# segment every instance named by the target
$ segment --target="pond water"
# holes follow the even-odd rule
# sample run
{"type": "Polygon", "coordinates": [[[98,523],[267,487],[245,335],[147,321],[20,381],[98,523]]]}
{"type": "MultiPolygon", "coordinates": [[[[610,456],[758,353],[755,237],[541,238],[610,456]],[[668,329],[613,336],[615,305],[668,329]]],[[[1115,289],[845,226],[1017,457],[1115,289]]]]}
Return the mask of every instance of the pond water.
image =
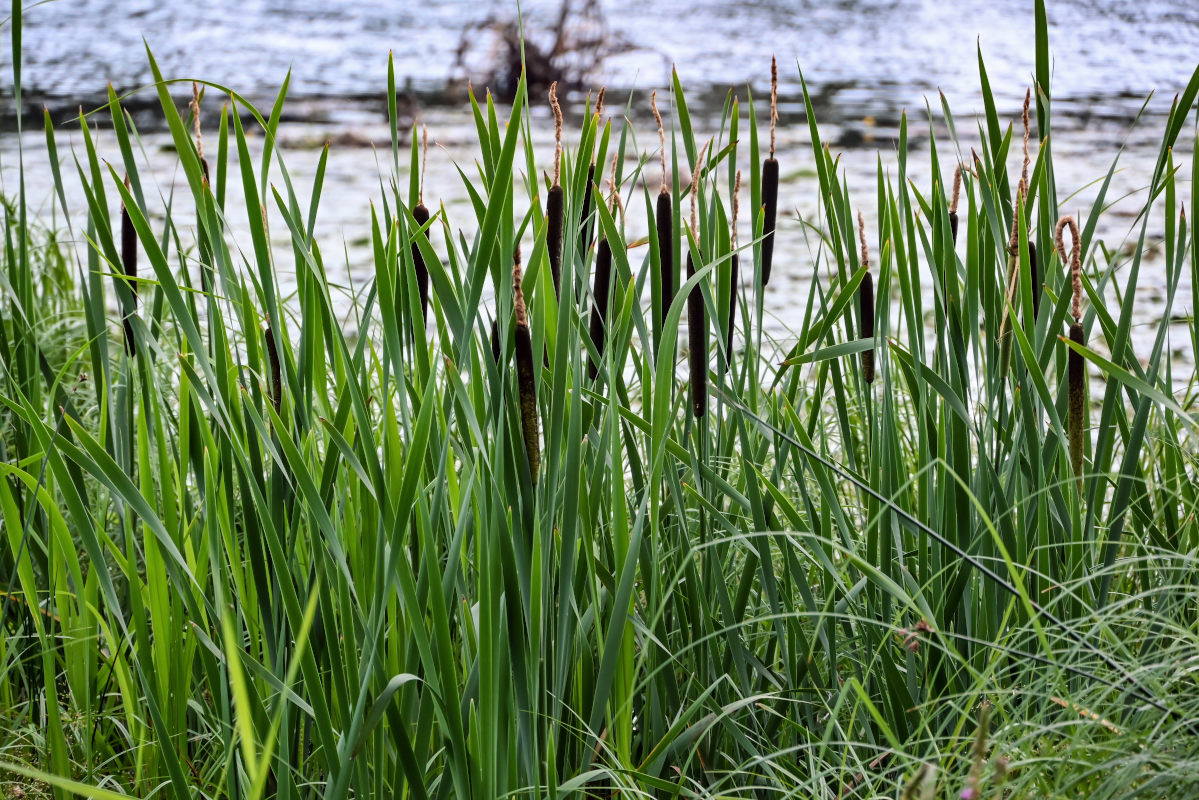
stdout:
{"type": "MultiPolygon", "coordinates": [[[[82,203],[69,153],[78,143],[77,107],[97,107],[109,82],[127,92],[150,82],[143,36],[168,78],[201,78],[232,87],[256,101],[269,102],[290,67],[289,111],[279,138],[303,201],[323,142],[334,141],[317,230],[331,275],[340,286],[361,288],[373,274],[369,249],[369,204],[381,196],[379,174],[389,169],[385,98],[387,54],[394,51],[398,84],[431,130],[428,185],[456,220],[471,212],[455,165],[473,174],[475,128],[458,97],[467,77],[482,82],[499,40],[479,23],[510,18],[516,3],[432,2],[417,4],[353,0],[220,0],[171,2],[88,0],[61,0],[31,7],[25,17],[23,82],[28,109],[49,107],[60,129],[69,202],[82,203]],[[462,68],[454,65],[465,29],[471,43],[462,68]]],[[[570,29],[577,36],[601,35],[607,55],[587,78],[609,86],[609,107],[622,106],[632,91],[635,126],[649,134],[648,90],[665,87],[676,62],[702,135],[716,135],[717,111],[729,88],[750,85],[758,99],[769,93],[769,55],[780,60],[779,159],[784,164],[777,259],[790,266],[768,287],[776,334],[799,321],[815,266],[802,223],[818,212],[810,140],[800,101],[798,62],[812,91],[824,139],[839,149],[849,185],[870,219],[879,152],[885,168],[895,175],[894,144],[899,116],[907,108],[913,125],[909,173],[923,192],[929,184],[927,99],[943,160],[953,161],[936,91],[944,91],[954,111],[964,156],[978,144],[978,49],[982,50],[1004,123],[1015,121],[1035,64],[1031,0],[832,2],[574,0],[570,29]]],[[[1057,184],[1070,212],[1083,213],[1120,147],[1125,147],[1110,195],[1118,201],[1098,232],[1113,250],[1135,241],[1134,219],[1159,142],[1162,118],[1199,60],[1199,2],[1095,0],[1050,6],[1057,184]],[[1129,127],[1152,90],[1157,91],[1138,127],[1129,127]]],[[[142,88],[128,99],[144,138],[144,159],[162,208],[170,196],[178,214],[185,213],[185,184],[164,136],[153,90],[142,88]]],[[[51,176],[38,123],[24,137],[27,182],[36,210],[48,216],[52,205],[51,176]]],[[[1149,334],[1162,309],[1165,276],[1159,259],[1143,266],[1137,329],[1149,334]]],[[[529,39],[544,48],[559,11],[557,0],[522,2],[529,39]]],[[[1172,314],[1180,322],[1174,358],[1193,364],[1185,328],[1192,295],[1187,281],[1172,314]]],[[[540,94],[534,111],[539,158],[552,154],[552,124],[540,94]]],[[[14,185],[16,136],[0,136],[0,181],[5,192],[14,185]]],[[[1191,127],[1181,137],[1175,160],[1183,166],[1180,196],[1190,196],[1191,127]]],[[[644,232],[639,188],[630,201],[630,237],[644,232]]],[[[118,160],[110,131],[97,132],[101,155],[118,160]]],[[[230,210],[233,236],[245,231],[244,213],[230,210]]],[[[291,249],[280,224],[274,227],[282,254],[291,249]]],[[[11,103],[6,98],[0,118],[12,130],[11,103]]],[[[11,74],[7,57],[0,78],[11,93],[11,74]]],[[[568,111],[581,108],[581,92],[568,101],[568,111]]],[[[1160,235],[1164,222],[1153,220],[1149,237],[1160,235]]],[[[1137,352],[1147,352],[1152,341],[1135,341],[1137,352]]]]}

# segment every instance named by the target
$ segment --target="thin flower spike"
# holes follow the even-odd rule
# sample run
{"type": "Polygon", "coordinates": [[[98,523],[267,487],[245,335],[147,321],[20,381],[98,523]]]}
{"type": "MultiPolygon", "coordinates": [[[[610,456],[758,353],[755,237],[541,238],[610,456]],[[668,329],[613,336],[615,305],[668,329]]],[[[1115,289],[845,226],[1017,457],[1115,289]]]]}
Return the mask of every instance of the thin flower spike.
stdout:
{"type": "MultiPolygon", "coordinates": [[[[861,318],[861,330],[863,339],[873,340],[875,333],[875,300],[872,274],[869,270],[869,253],[866,238],[864,217],[859,210],[858,216],[861,251],[861,264],[866,270],[859,287],[859,299],[861,318]]],[[[874,348],[863,350],[861,360],[864,380],[868,385],[873,382],[875,374],[874,348]]]]}
{"type": "MultiPolygon", "coordinates": [[[[1079,492],[1083,487],[1083,466],[1087,420],[1089,415],[1084,357],[1073,348],[1069,348],[1067,356],[1067,431],[1068,447],[1071,465],[1079,492]]],[[[1073,296],[1071,312],[1074,322],[1070,325],[1069,339],[1080,346],[1086,346],[1086,336],[1081,321],[1082,314],[1081,309],[1082,286],[1081,277],[1081,240],[1077,224],[1072,216],[1066,215],[1058,221],[1055,231],[1055,244],[1063,265],[1069,266],[1073,296]],[[1072,248],[1068,259],[1064,243],[1064,232],[1068,227],[1072,237],[1072,248]]]]}
{"type": "Polygon", "coordinates": [[[564,191],[560,183],[562,147],[563,114],[557,96],[557,82],[553,82],[549,90],[549,98],[555,121],[555,149],[552,184],[547,197],[547,245],[556,298],[560,299],[561,293],[564,211],[564,191]]]}

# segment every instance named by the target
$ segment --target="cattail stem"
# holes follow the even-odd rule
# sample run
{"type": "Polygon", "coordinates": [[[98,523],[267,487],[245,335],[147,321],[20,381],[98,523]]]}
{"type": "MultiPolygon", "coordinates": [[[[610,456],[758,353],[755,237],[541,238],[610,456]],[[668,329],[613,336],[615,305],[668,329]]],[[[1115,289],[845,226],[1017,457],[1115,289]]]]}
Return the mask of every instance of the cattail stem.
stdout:
{"type": "Polygon", "coordinates": [[[278,348],[272,328],[268,326],[264,329],[264,335],[270,373],[270,401],[277,415],[281,413],[282,393],[281,370],[278,348]]]}
{"type": "MultiPolygon", "coordinates": [[[[858,215],[861,250],[861,262],[866,271],[859,286],[859,301],[861,321],[861,334],[863,339],[873,340],[875,335],[875,301],[873,279],[869,269],[869,253],[866,239],[864,218],[860,210],[858,215]]],[[[861,359],[864,380],[868,385],[873,382],[875,375],[875,355],[873,347],[863,351],[861,359]]]]}
{"type": "Polygon", "coordinates": [[[536,402],[533,354],[525,300],[521,284],[522,276],[519,249],[514,256],[513,278],[515,329],[515,356],[517,367],[517,384],[524,444],[532,483],[536,485],[540,464],[538,411],[536,402]]]}

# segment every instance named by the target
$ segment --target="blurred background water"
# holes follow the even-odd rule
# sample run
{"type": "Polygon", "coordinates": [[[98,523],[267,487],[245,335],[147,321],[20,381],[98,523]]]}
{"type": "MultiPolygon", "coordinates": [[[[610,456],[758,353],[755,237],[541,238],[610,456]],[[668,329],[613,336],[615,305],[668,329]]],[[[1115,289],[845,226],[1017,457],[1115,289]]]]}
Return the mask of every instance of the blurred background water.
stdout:
{"type": "MultiPolygon", "coordinates": [[[[23,69],[26,178],[35,211],[50,217],[54,200],[40,117],[44,105],[55,120],[69,203],[83,204],[70,154],[78,145],[78,110],[99,108],[112,82],[143,135],[142,154],[164,209],[171,202],[179,219],[187,202],[185,185],[165,135],[144,49],[149,44],[166,77],[218,82],[268,106],[290,68],[289,110],[280,129],[280,145],[302,195],[325,142],[333,142],[317,231],[332,275],[347,294],[362,289],[373,273],[369,245],[369,203],[381,196],[380,174],[389,170],[386,88],[387,53],[393,52],[405,124],[419,115],[431,131],[427,185],[457,220],[471,212],[456,167],[472,172],[477,146],[463,94],[468,81],[504,92],[512,77],[516,2],[337,0],[52,0],[26,9],[23,69]]],[[[720,108],[730,88],[744,98],[748,86],[760,103],[768,96],[770,54],[780,62],[779,158],[783,166],[777,251],[785,265],[768,289],[777,332],[796,322],[816,268],[803,220],[819,222],[810,139],[800,95],[799,66],[812,93],[824,140],[842,153],[841,167],[869,219],[879,156],[892,177],[899,116],[906,109],[911,125],[909,175],[924,192],[932,180],[925,155],[932,135],[947,164],[955,159],[937,91],[943,91],[955,115],[962,158],[979,145],[977,117],[982,111],[977,55],[981,50],[1004,124],[1015,123],[1035,66],[1033,0],[736,0],[526,0],[521,4],[533,78],[542,85],[557,77],[571,82],[566,113],[580,114],[586,90],[607,84],[610,112],[630,100],[634,124],[649,134],[648,91],[667,88],[672,65],[677,64],[700,136],[716,134],[720,108]]],[[[1066,211],[1085,213],[1103,175],[1121,152],[1109,197],[1116,201],[1099,232],[1112,252],[1128,252],[1167,110],[1199,62],[1199,2],[1180,0],[1079,0],[1049,3],[1056,180],[1066,211]]],[[[1152,251],[1142,272],[1141,321],[1149,323],[1163,311],[1164,274],[1152,251]]],[[[553,130],[543,90],[532,93],[536,147],[548,165],[553,130]]],[[[14,186],[16,136],[0,136],[0,190],[14,186]]],[[[1188,197],[1194,129],[1189,126],[1180,139],[1175,161],[1184,165],[1180,194],[1188,197]]],[[[5,48],[0,126],[12,132],[11,57],[5,48]]],[[[110,132],[96,133],[101,155],[119,160],[110,132]]],[[[1191,312],[1188,282],[1173,313],[1184,325],[1191,312]]],[[[628,224],[635,238],[645,225],[634,198],[628,224]]],[[[208,130],[221,104],[214,98],[204,103],[208,130]]],[[[234,237],[244,224],[234,209],[228,214],[234,237]]],[[[183,81],[175,87],[181,106],[191,87],[183,81]]],[[[290,247],[281,225],[275,227],[282,253],[290,247]]],[[[1150,244],[1163,228],[1162,220],[1151,221],[1150,244]]],[[[641,148],[654,149],[656,138],[642,136],[641,148]]]]}
{"type": "MultiPolygon", "coordinates": [[[[290,67],[293,96],[349,103],[379,99],[388,51],[394,52],[399,80],[431,99],[464,77],[483,78],[496,37],[483,24],[515,18],[514,1],[430,0],[418,3],[370,0],[57,0],[28,9],[25,22],[25,87],[32,99],[72,110],[81,99],[97,96],[109,82],[124,90],[148,83],[143,37],[169,77],[198,77],[232,86],[257,100],[271,96],[290,67]],[[463,44],[469,48],[467,69],[454,67],[463,44]]],[[[764,64],[772,52],[780,58],[783,95],[795,97],[799,63],[810,85],[838,113],[892,115],[902,108],[917,108],[940,87],[953,103],[977,97],[977,48],[981,46],[998,99],[1010,106],[1018,103],[1034,69],[1032,0],[607,0],[568,0],[565,26],[578,44],[601,38],[603,61],[590,77],[618,89],[663,86],[675,62],[690,89],[753,85],[760,94],[769,84],[764,64]]],[[[1076,0],[1047,4],[1054,61],[1054,96],[1062,112],[1130,117],[1151,89],[1172,97],[1193,71],[1199,51],[1199,3],[1182,0],[1076,0]]],[[[562,13],[561,0],[528,0],[522,3],[527,36],[544,49],[562,13]]]]}

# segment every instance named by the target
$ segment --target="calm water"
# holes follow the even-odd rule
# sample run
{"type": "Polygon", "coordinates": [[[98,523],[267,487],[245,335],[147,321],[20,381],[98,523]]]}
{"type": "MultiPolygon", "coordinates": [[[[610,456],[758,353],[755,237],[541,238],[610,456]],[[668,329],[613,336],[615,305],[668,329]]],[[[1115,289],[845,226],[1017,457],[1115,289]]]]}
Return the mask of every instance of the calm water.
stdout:
{"type": "MultiPolygon", "coordinates": [[[[894,0],[881,2],[769,0],[598,0],[602,23],[575,24],[580,33],[603,32],[612,52],[594,79],[622,88],[663,86],[676,62],[689,89],[751,84],[766,91],[770,53],[779,55],[783,95],[794,97],[799,89],[796,62],[833,113],[891,115],[901,108],[918,108],[940,88],[956,103],[977,97],[976,45],[982,48],[995,89],[1005,107],[1017,105],[1034,68],[1032,0],[894,0]]],[[[382,95],[388,51],[394,51],[398,78],[420,92],[436,92],[462,75],[451,69],[464,28],[488,19],[513,17],[516,2],[333,0],[57,0],[28,10],[25,25],[25,87],[37,101],[66,109],[102,91],[108,82],[125,89],[147,84],[150,76],[141,39],[148,41],[167,77],[200,77],[230,85],[260,99],[273,93],[289,68],[293,68],[292,96],[359,102],[382,95]]],[[[1199,3],[1185,0],[1082,0],[1048,4],[1055,69],[1053,90],[1062,112],[1131,116],[1150,89],[1170,98],[1192,73],[1199,55],[1199,3]]],[[[557,15],[558,0],[524,0],[529,38],[542,44],[557,15]]],[[[477,33],[472,63],[477,80],[493,39],[477,33]]],[[[572,0],[577,12],[588,1],[572,0]]]]}
{"type": "MultiPolygon", "coordinates": [[[[79,146],[75,108],[98,106],[108,83],[127,91],[149,83],[143,35],[169,78],[202,78],[230,86],[256,100],[268,100],[291,67],[290,112],[280,129],[280,145],[304,202],[321,145],[333,140],[317,232],[337,292],[358,292],[374,276],[369,241],[370,202],[380,195],[378,147],[385,154],[391,145],[384,113],[387,53],[394,50],[398,82],[418,97],[433,140],[426,183],[457,221],[472,214],[455,165],[470,171],[477,155],[473,123],[462,102],[448,103],[446,89],[480,81],[495,38],[479,33],[465,74],[452,68],[463,29],[489,18],[509,16],[516,3],[426,2],[420,5],[362,0],[208,0],[202,3],[141,0],[57,0],[26,11],[23,82],[31,110],[46,104],[55,112],[69,207],[85,205],[69,153],[79,146]]],[[[939,118],[938,87],[953,107],[963,154],[980,144],[974,115],[981,111],[976,48],[981,46],[1004,123],[1014,122],[1034,68],[1033,1],[766,2],[601,0],[603,26],[593,20],[583,33],[602,31],[612,51],[592,80],[609,85],[621,106],[632,88],[637,130],[649,131],[647,90],[666,86],[672,63],[678,64],[701,136],[714,134],[716,121],[696,100],[722,98],[729,87],[750,84],[759,98],[768,93],[770,53],[780,57],[779,157],[784,169],[776,261],[788,265],[768,289],[769,324],[778,336],[799,321],[815,267],[802,220],[819,220],[808,129],[800,117],[798,61],[812,90],[824,140],[837,146],[851,190],[871,220],[877,157],[894,177],[894,138],[901,109],[913,113],[909,175],[924,191],[928,185],[926,96],[939,118]]],[[[1085,0],[1050,5],[1057,182],[1065,211],[1084,212],[1121,145],[1125,148],[1108,197],[1120,198],[1104,217],[1099,234],[1111,249],[1124,250],[1136,239],[1135,219],[1157,151],[1163,115],[1199,63],[1199,2],[1085,0]],[[1139,127],[1129,128],[1149,91],[1158,91],[1139,127]]],[[[186,187],[164,133],[154,131],[162,117],[151,89],[129,98],[145,144],[143,182],[150,178],[153,217],[159,221],[170,197],[178,220],[188,216],[186,187]]],[[[1163,311],[1164,271],[1153,245],[1163,226],[1156,215],[1150,222],[1150,253],[1143,269],[1133,337],[1137,353],[1148,353],[1155,321],[1163,311]]],[[[24,135],[26,181],[35,214],[50,217],[54,188],[38,123],[24,135]]],[[[543,45],[558,10],[557,0],[525,0],[529,38],[543,45]]],[[[1193,364],[1185,321],[1192,312],[1189,279],[1184,279],[1174,313],[1180,324],[1171,357],[1193,364]]],[[[543,164],[552,154],[552,126],[541,94],[535,103],[535,147],[543,164]]],[[[0,191],[14,187],[16,136],[0,136],[0,191]]],[[[1180,196],[1190,196],[1190,129],[1179,140],[1180,196]]],[[[230,208],[230,235],[244,247],[249,242],[243,209],[230,208]]],[[[96,137],[101,157],[120,161],[111,132],[100,130],[96,137]]],[[[645,222],[636,202],[628,218],[631,241],[643,233],[645,222]]],[[[935,118],[934,131],[945,162],[951,145],[946,127],[935,118]]],[[[271,226],[281,253],[290,247],[282,223],[271,226]]],[[[0,82],[11,83],[6,47],[0,82]]],[[[286,287],[291,276],[285,263],[276,266],[286,287]]]]}

